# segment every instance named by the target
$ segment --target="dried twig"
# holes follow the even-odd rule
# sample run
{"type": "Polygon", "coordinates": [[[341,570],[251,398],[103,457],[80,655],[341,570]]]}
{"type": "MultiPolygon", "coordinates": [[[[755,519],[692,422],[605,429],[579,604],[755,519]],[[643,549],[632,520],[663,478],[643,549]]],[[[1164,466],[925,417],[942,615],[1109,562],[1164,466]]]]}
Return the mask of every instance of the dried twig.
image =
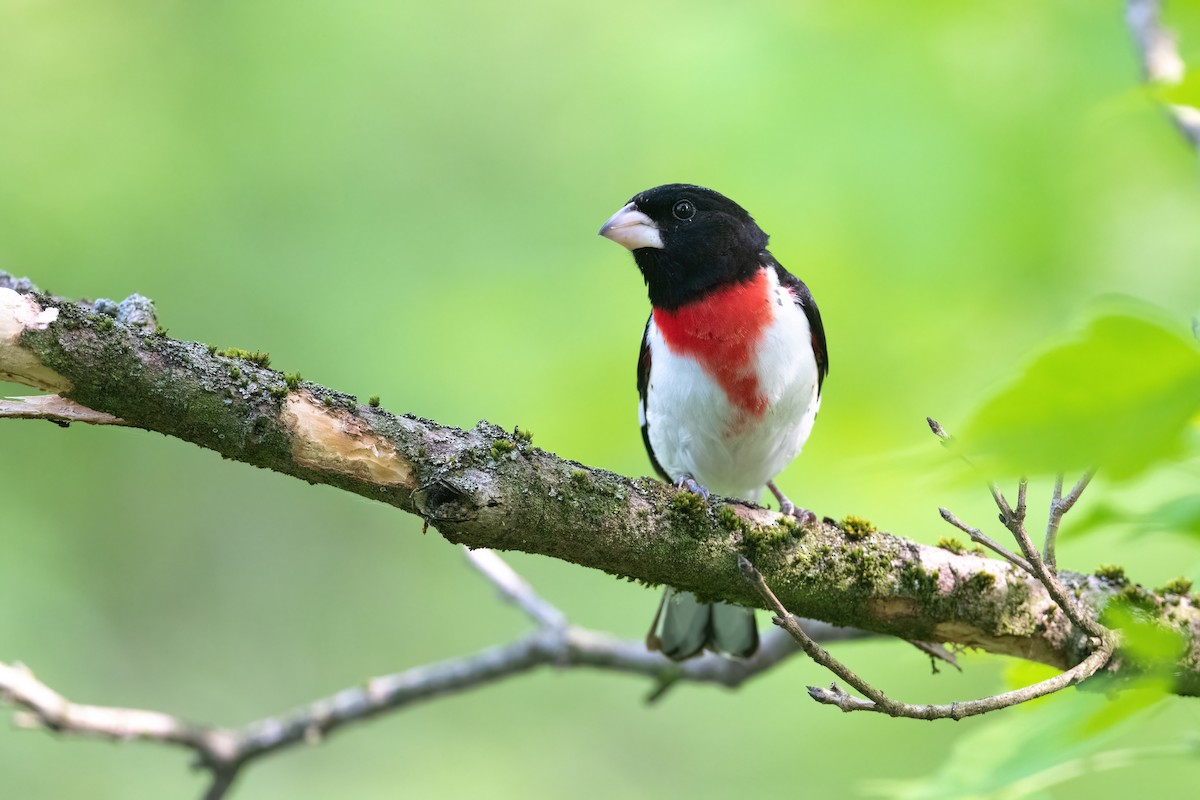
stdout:
{"type": "MultiPolygon", "coordinates": [[[[1110,639],[1110,632],[1098,623],[1095,617],[1085,611],[1072,594],[1066,590],[1054,570],[1048,567],[1026,531],[1023,514],[1002,519],[1015,538],[1022,553],[1032,568],[1032,573],[1044,586],[1055,602],[1075,625],[1097,639],[1110,639]]],[[[1076,501],[1091,477],[1091,471],[1078,482],[1069,504],[1052,502],[1051,518],[1056,532],[1063,515],[1076,501]]]]}
{"type": "MultiPolygon", "coordinates": [[[[1027,481],[1023,478],[1019,481],[1017,507],[1011,507],[997,484],[991,481],[988,486],[999,512],[999,518],[1017,541],[1021,556],[1013,553],[957,517],[946,508],[938,509],[944,520],[968,534],[972,540],[987,547],[1036,578],[1055,602],[1075,625],[1093,639],[1108,639],[1112,634],[1097,622],[1095,617],[1085,611],[1072,593],[1068,592],[1059,579],[1054,561],[1054,545],[1063,515],[1072,508],[1094,475],[1094,470],[1088,470],[1065,499],[1061,495],[1062,481],[1061,476],[1057,479],[1051,504],[1046,543],[1049,558],[1045,560],[1033,544],[1025,528],[1025,519],[1027,511],[1027,481]]],[[[945,443],[951,439],[942,426],[931,418],[927,418],[932,431],[945,443]]],[[[966,456],[961,457],[970,466],[974,466],[966,456]]]]}
{"type": "MultiPolygon", "coordinates": [[[[1024,478],[1019,481],[1016,507],[1011,505],[998,485],[990,481],[988,488],[999,511],[1000,520],[1016,539],[1021,555],[1012,552],[944,508],[938,510],[947,522],[1037,579],[1074,625],[1088,634],[1090,654],[1075,666],[1052,678],[1018,690],[976,700],[945,705],[911,705],[892,700],[833,657],[810,638],[774,594],[761,574],[746,558],[739,556],[739,566],[769,606],[776,611],[775,624],[787,630],[813,660],[829,669],[868,698],[854,698],[835,684],[827,688],[809,687],[809,694],[819,702],[839,706],[843,711],[870,710],[895,716],[925,719],[951,718],[958,719],[1007,707],[1046,695],[1086,679],[1108,663],[1115,646],[1116,636],[1085,611],[1059,580],[1053,558],[1054,543],[1063,515],[1075,504],[1094,474],[1089,470],[1066,497],[1062,497],[1062,478],[1057,480],[1051,504],[1046,543],[1049,559],[1044,559],[1033,544],[1025,528],[1028,505],[1028,483],[1024,478]]],[[[952,439],[940,424],[931,418],[926,418],[931,430],[946,444],[952,439]]]]}
{"type": "MultiPolygon", "coordinates": [[[[798,653],[797,645],[783,630],[764,637],[758,653],[750,659],[736,661],[711,654],[679,664],[647,650],[641,641],[624,641],[596,631],[570,625],[562,612],[542,597],[492,550],[468,551],[470,562],[537,625],[537,630],[509,644],[487,648],[475,654],[382,676],[280,715],[268,717],[237,728],[221,728],[193,723],[162,712],[78,704],[67,700],[20,665],[0,665],[0,699],[24,710],[17,720],[24,727],[43,727],[60,733],[123,740],[145,740],[184,747],[196,753],[199,767],[209,770],[213,778],[203,797],[210,800],[224,798],[247,763],[293,745],[317,743],[338,728],[446,694],[468,690],[543,666],[592,668],[641,675],[655,680],[650,700],[660,698],[668,688],[683,682],[711,683],[734,688],[798,653]]],[[[819,623],[817,632],[827,641],[860,638],[868,633],[819,623]]]]}
{"type": "Polygon", "coordinates": [[[956,654],[942,644],[911,640],[906,640],[910,644],[930,658],[933,673],[938,674],[937,663],[940,661],[949,665],[961,673],[963,668],[957,662],[956,654]]]}
{"type": "Polygon", "coordinates": [[[939,513],[945,521],[967,534],[971,540],[991,550],[1026,572],[1032,575],[1034,570],[1027,560],[1013,553],[983,533],[977,528],[969,526],[946,508],[939,508],[939,513]]]}
{"type": "Polygon", "coordinates": [[[837,706],[844,711],[868,710],[885,713],[891,716],[930,720],[948,718],[956,720],[1020,704],[1078,683],[1094,674],[1107,663],[1112,653],[1113,644],[1109,636],[1099,642],[1094,652],[1076,666],[1054,677],[1021,689],[976,700],[940,705],[913,705],[892,700],[833,657],[807,634],[776,597],[761,575],[747,559],[739,556],[739,565],[749,581],[755,586],[769,606],[777,612],[772,622],[788,631],[810,657],[869,698],[865,700],[851,696],[834,683],[828,689],[808,686],[809,695],[819,702],[837,706]]]}
{"type": "Polygon", "coordinates": [[[1094,475],[1094,470],[1088,470],[1066,497],[1062,497],[1063,478],[1061,474],[1056,477],[1043,551],[1043,558],[1048,569],[1053,573],[1057,574],[1056,553],[1056,540],[1059,528],[1063,515],[1072,508],[1094,475]]]}
{"type": "Polygon", "coordinates": [[[491,582],[496,586],[506,600],[516,605],[523,611],[539,626],[556,630],[562,630],[568,625],[565,614],[548,602],[539,597],[529,584],[498,555],[494,551],[484,548],[472,550],[464,546],[463,549],[469,561],[491,582]]]}
{"type": "Polygon", "coordinates": [[[833,683],[829,688],[808,687],[809,695],[822,704],[834,705],[845,711],[874,711],[902,717],[928,720],[949,718],[955,720],[987,713],[1027,702],[1077,684],[1092,676],[1106,664],[1112,653],[1111,645],[1105,643],[1074,668],[1046,680],[1016,690],[974,700],[939,704],[912,705],[890,701],[886,705],[852,696],[833,683]]]}

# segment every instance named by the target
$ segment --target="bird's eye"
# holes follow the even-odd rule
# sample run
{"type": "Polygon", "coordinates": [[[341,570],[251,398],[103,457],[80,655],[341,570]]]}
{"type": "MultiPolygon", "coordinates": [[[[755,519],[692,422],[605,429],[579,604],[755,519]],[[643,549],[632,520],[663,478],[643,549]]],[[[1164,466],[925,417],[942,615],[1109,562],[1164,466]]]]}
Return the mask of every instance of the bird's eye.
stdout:
{"type": "Polygon", "coordinates": [[[672,213],[678,220],[690,220],[695,214],[696,210],[693,204],[687,200],[680,200],[673,205],[672,213]]]}

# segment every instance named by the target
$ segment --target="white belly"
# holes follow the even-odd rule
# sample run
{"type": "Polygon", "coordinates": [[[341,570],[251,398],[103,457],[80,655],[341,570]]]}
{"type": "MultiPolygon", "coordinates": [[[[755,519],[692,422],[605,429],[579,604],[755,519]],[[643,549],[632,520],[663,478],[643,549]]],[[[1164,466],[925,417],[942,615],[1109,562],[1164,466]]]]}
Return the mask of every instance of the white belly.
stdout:
{"type": "Polygon", "coordinates": [[[810,433],[819,404],[818,375],[807,318],[786,289],[779,287],[771,272],[772,290],[776,296],[774,319],[764,331],[758,350],[757,367],[759,390],[767,404],[761,417],[731,403],[723,389],[695,360],[673,354],[652,320],[648,336],[652,364],[643,412],[654,454],[672,481],[687,473],[714,493],[757,502],[764,485],[796,458],[810,433]]]}

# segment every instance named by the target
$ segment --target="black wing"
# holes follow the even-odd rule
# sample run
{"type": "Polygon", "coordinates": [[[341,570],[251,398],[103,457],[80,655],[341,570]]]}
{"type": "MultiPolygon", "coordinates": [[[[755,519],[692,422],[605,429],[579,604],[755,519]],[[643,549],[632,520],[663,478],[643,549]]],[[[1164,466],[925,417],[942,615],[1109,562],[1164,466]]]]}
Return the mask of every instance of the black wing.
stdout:
{"type": "Polygon", "coordinates": [[[637,369],[637,386],[639,397],[639,404],[640,416],[642,420],[641,430],[644,444],[652,466],[658,475],[665,481],[669,482],[673,480],[665,473],[654,452],[650,442],[646,409],[648,388],[650,379],[651,361],[651,354],[648,344],[648,334],[653,315],[647,321],[642,340],[637,369]]]}
{"type": "Polygon", "coordinates": [[[780,284],[789,290],[798,306],[803,310],[810,326],[813,351],[818,371],[818,393],[829,370],[828,348],[820,312],[810,291],[804,282],[789,272],[767,251],[763,251],[762,256],[764,265],[775,269],[780,284]]]}

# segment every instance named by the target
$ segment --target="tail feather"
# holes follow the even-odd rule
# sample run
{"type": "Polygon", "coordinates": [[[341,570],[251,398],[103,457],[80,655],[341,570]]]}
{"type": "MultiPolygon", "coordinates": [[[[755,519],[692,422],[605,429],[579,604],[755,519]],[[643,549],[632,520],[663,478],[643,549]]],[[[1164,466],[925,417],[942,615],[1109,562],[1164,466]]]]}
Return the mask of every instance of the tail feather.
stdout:
{"type": "Polygon", "coordinates": [[[707,647],[722,654],[737,657],[750,657],[758,648],[758,635],[753,609],[724,603],[710,604],[700,603],[694,594],[667,588],[647,638],[648,649],[660,651],[673,660],[684,660],[698,654],[707,647]]]}
{"type": "Polygon", "coordinates": [[[717,603],[712,606],[712,635],[710,640],[712,649],[721,654],[741,658],[748,658],[757,651],[759,644],[758,630],[753,609],[726,603],[717,603]]]}

